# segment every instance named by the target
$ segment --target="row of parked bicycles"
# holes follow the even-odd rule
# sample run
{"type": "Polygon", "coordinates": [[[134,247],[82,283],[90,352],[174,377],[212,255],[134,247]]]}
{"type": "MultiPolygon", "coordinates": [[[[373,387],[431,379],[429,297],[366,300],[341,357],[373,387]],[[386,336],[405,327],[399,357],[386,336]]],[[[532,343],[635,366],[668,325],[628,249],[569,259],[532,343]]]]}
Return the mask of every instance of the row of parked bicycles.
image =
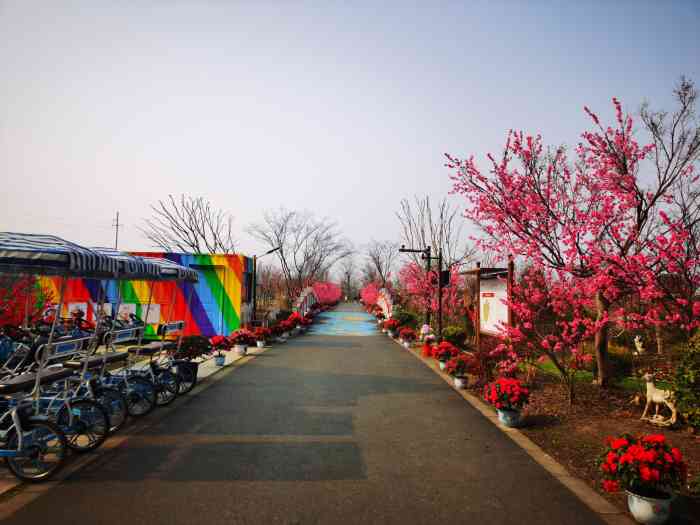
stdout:
{"type": "MultiPolygon", "coordinates": [[[[170,319],[157,325],[157,340],[145,341],[146,324],[133,313],[126,322],[100,312],[94,323],[85,321],[79,314],[65,320],[60,318],[67,279],[76,277],[107,280],[177,281],[185,289],[197,280],[197,272],[167,260],[138,257],[107,249],[85,248],[56,237],[6,233],[0,232],[0,273],[52,275],[61,277],[61,290],[55,313],[32,326],[6,327],[0,332],[0,349],[4,354],[4,361],[0,367],[0,453],[10,471],[19,479],[32,482],[46,480],[64,464],[70,450],[81,454],[97,449],[111,434],[120,430],[129,417],[143,417],[156,407],[166,405],[195,387],[198,367],[192,362],[175,358],[184,328],[184,321],[170,319]]],[[[118,311],[121,298],[118,293],[109,303],[118,311]]],[[[175,295],[169,311],[173,314],[175,295]]]]}

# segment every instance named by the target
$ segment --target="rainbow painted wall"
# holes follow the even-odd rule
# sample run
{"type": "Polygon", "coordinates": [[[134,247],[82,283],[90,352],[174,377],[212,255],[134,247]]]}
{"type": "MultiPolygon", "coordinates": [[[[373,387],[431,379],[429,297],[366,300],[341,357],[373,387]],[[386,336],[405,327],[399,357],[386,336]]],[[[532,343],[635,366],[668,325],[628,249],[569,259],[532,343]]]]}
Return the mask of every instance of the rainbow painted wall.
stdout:
{"type": "MultiPolygon", "coordinates": [[[[196,269],[199,274],[199,282],[195,284],[189,283],[133,281],[102,281],[91,279],[69,279],[66,285],[64,305],[62,316],[67,317],[70,311],[77,307],[85,311],[88,320],[94,320],[96,306],[102,297],[106,297],[106,309],[109,314],[115,306],[119,287],[122,298],[121,315],[132,312],[144,320],[148,309],[147,335],[155,336],[157,324],[175,320],[186,320],[185,335],[227,335],[241,325],[242,312],[250,301],[250,291],[252,280],[252,259],[241,255],[178,254],[174,253],[130,252],[136,255],[165,258],[182,265],[196,269]],[[151,308],[147,307],[151,295],[151,308]]],[[[55,301],[59,296],[60,278],[48,277],[41,279],[41,284],[49,290],[55,301]]]]}

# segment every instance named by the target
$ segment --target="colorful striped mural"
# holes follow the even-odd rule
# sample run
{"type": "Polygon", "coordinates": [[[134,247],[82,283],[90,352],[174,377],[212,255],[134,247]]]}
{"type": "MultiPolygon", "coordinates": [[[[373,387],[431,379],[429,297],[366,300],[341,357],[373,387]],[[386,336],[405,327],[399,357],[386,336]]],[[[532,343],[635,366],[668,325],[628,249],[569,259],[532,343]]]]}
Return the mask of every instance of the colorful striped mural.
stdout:
{"type": "MultiPolygon", "coordinates": [[[[131,253],[147,257],[160,257],[197,270],[199,274],[199,282],[194,284],[181,282],[114,281],[102,282],[91,279],[69,279],[66,285],[64,305],[62,316],[67,317],[70,311],[77,307],[85,311],[88,320],[94,320],[96,306],[102,297],[106,297],[106,312],[110,313],[118,298],[118,288],[122,296],[120,314],[133,313],[145,320],[148,309],[148,321],[147,335],[155,336],[157,324],[177,320],[186,320],[185,335],[202,335],[209,336],[229,333],[241,326],[242,307],[249,299],[252,270],[252,259],[239,255],[186,254],[142,252],[131,253]],[[150,294],[152,307],[148,308],[150,294]]],[[[42,278],[41,284],[49,289],[54,299],[59,298],[60,278],[42,278]]]]}

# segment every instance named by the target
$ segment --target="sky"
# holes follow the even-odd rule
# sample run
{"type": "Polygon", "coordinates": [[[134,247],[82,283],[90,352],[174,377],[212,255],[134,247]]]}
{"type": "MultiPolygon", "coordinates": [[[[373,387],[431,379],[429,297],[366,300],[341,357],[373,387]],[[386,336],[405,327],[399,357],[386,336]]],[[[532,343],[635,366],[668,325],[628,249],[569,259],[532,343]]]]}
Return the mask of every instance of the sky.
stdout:
{"type": "MultiPolygon", "coordinates": [[[[547,144],[574,144],[590,123],[582,108],[585,104],[608,120],[612,115],[611,97],[617,96],[632,113],[647,99],[654,107],[672,109],[672,88],[682,74],[700,82],[700,1],[648,1],[329,2],[201,1],[41,2],[0,0],[0,180],[2,184],[0,230],[54,234],[84,245],[113,245],[113,217],[120,211],[120,249],[150,249],[137,227],[150,215],[149,206],[169,194],[202,196],[234,216],[241,253],[253,254],[264,249],[244,231],[270,208],[306,209],[336,221],[346,237],[359,246],[372,239],[398,240],[400,229],[395,215],[401,199],[426,194],[438,200],[452,189],[442,153],[480,158],[501,148],[509,128],[542,134],[547,144]]],[[[465,202],[453,195],[455,206],[465,202]]]]}

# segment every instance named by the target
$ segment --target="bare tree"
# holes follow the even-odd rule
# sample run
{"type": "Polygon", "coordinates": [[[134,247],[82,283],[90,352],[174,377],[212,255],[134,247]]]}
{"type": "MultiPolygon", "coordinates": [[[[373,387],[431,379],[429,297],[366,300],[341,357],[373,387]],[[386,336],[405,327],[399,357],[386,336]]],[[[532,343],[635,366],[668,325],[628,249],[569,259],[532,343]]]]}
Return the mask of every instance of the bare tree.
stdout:
{"type": "MultiPolygon", "coordinates": [[[[655,146],[650,153],[655,179],[653,192],[639,190],[639,199],[645,206],[639,205],[638,214],[643,221],[655,206],[665,206],[670,215],[680,223],[689,236],[683,253],[676,258],[673,272],[666,268],[658,268],[657,272],[663,277],[659,281],[666,294],[665,307],[677,308],[679,303],[675,299],[685,299],[687,306],[686,317],[692,318],[692,303],[700,287],[700,267],[688,262],[700,260],[700,185],[697,178],[684,175],[694,169],[700,157],[700,127],[695,111],[697,91],[691,80],[682,77],[674,91],[677,109],[672,113],[651,110],[648,103],[643,104],[640,113],[641,119],[655,146]],[[664,195],[672,193],[672,202],[664,202],[664,195]]],[[[654,236],[668,227],[661,221],[646,220],[642,225],[645,240],[654,236]]],[[[663,353],[663,338],[660,326],[655,325],[655,333],[658,353],[663,353]]]]}
{"type": "Polygon", "coordinates": [[[223,210],[214,208],[210,202],[202,197],[194,197],[182,195],[177,200],[173,195],[169,195],[167,200],[159,200],[157,205],[150,206],[153,213],[152,218],[144,220],[144,225],[139,228],[143,235],[156,246],[166,251],[173,251],[199,253],[235,253],[235,242],[232,229],[233,217],[223,210]]]}
{"type": "Polygon", "coordinates": [[[398,256],[399,243],[390,241],[379,241],[373,240],[368,244],[366,254],[367,260],[366,273],[375,276],[373,280],[379,282],[383,287],[389,281],[394,263],[398,256]]]}
{"type": "Polygon", "coordinates": [[[343,295],[352,298],[356,297],[358,294],[358,288],[356,276],[356,266],[354,257],[350,256],[347,256],[340,261],[340,278],[342,291],[343,295]]]}
{"type": "Polygon", "coordinates": [[[276,252],[284,278],[287,296],[287,304],[291,304],[304,287],[327,276],[335,263],[353,252],[349,241],[342,238],[336,223],[326,218],[318,218],[311,212],[292,211],[281,208],[277,210],[265,212],[263,221],[249,226],[248,231],[251,235],[271,248],[282,247],[276,252]]]}
{"type": "MultiPolygon", "coordinates": [[[[458,207],[449,205],[447,198],[443,198],[436,207],[432,205],[428,196],[421,198],[415,196],[413,204],[407,199],[401,200],[401,210],[396,214],[401,224],[404,244],[408,247],[420,249],[431,246],[436,256],[438,250],[442,249],[443,259],[446,266],[461,263],[471,258],[475,251],[464,239],[462,233],[464,221],[458,207]]],[[[409,254],[415,263],[422,264],[419,254],[409,254]]]]}

